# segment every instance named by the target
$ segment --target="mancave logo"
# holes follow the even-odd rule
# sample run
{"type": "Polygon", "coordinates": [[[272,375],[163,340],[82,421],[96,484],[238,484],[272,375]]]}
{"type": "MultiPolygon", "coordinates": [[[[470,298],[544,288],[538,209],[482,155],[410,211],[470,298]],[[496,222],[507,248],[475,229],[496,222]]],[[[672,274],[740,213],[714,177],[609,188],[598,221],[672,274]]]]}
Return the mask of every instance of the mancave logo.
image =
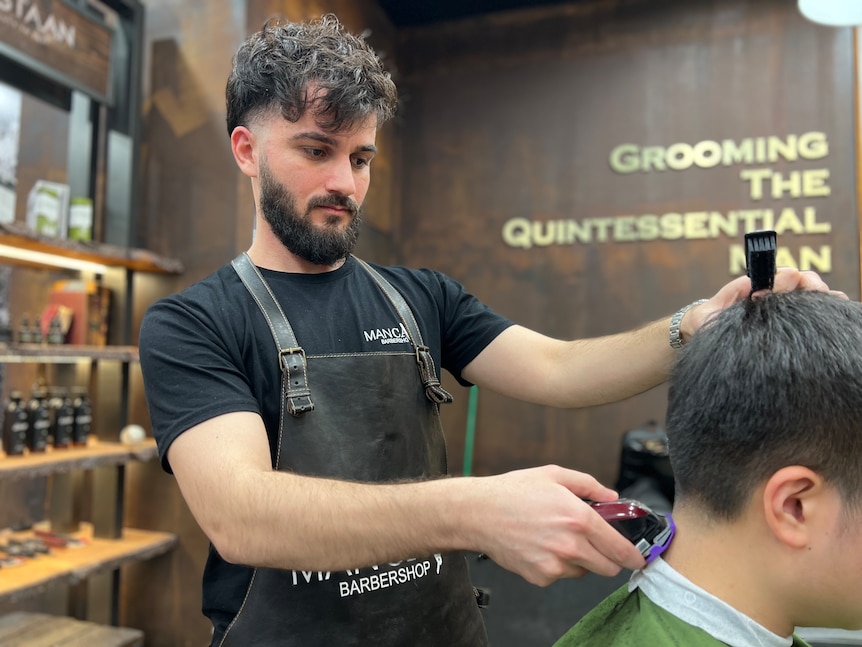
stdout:
{"type": "Polygon", "coordinates": [[[366,341],[371,342],[378,341],[382,344],[390,344],[409,343],[410,341],[408,334],[403,324],[389,328],[380,328],[371,330],[367,330],[363,332],[366,341]]]}

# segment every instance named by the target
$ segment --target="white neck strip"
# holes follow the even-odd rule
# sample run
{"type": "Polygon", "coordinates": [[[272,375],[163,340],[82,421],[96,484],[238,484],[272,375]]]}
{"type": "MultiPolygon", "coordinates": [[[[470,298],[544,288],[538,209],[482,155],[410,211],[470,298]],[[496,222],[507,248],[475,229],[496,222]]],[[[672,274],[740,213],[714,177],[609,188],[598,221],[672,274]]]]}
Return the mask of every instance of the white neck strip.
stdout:
{"type": "Polygon", "coordinates": [[[718,640],[732,647],[788,647],[792,645],[792,638],[777,635],[713,595],[702,589],[679,573],[660,557],[643,569],[634,572],[628,586],[630,592],[639,588],[653,603],[687,623],[702,629],[718,640]]]}

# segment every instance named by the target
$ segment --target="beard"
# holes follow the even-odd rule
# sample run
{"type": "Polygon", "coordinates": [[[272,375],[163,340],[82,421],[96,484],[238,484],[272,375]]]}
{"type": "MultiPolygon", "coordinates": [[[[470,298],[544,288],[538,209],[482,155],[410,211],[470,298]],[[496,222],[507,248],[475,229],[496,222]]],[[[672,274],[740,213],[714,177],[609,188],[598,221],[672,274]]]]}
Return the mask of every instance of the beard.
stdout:
{"type": "Polygon", "coordinates": [[[349,197],[336,195],[314,197],[309,200],[305,214],[300,215],[294,195],[273,177],[267,165],[264,161],[260,168],[260,208],[264,218],[279,241],[293,254],[315,265],[331,266],[344,259],[350,254],[357,242],[362,219],[360,206],[349,197]],[[332,216],[320,227],[313,223],[310,214],[315,207],[332,206],[348,210],[351,218],[346,227],[339,227],[340,218],[332,216]]]}

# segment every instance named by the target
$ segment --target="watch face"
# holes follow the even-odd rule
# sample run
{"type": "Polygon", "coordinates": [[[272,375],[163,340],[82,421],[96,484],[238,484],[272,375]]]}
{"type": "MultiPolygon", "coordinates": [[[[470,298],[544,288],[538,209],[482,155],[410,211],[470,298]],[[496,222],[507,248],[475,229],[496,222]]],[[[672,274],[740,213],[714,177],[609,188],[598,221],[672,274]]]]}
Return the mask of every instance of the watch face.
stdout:
{"type": "Polygon", "coordinates": [[[671,515],[661,515],[655,512],[646,505],[631,499],[621,499],[616,501],[606,502],[591,502],[591,507],[595,510],[612,526],[635,545],[640,551],[648,563],[660,555],[669,545],[675,530],[671,515]]]}

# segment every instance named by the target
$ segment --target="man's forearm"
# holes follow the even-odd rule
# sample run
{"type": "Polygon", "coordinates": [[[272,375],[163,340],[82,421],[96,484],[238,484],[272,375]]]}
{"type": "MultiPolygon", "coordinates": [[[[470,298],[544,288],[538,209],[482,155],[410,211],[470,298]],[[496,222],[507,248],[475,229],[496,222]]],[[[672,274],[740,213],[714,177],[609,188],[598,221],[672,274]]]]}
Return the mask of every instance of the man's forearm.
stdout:
{"type": "Polygon", "coordinates": [[[598,338],[570,342],[565,352],[570,356],[559,364],[563,369],[557,374],[552,392],[554,398],[546,404],[563,407],[574,407],[591,406],[615,402],[643,392],[664,382],[667,378],[674,353],[668,342],[669,317],[648,324],[632,331],[598,338]]]}
{"type": "MultiPolygon", "coordinates": [[[[534,403],[564,408],[575,408],[599,405],[619,401],[650,389],[666,381],[675,351],[669,344],[670,316],[628,332],[594,338],[565,341],[554,339],[520,326],[512,326],[498,336],[461,372],[464,378],[480,386],[510,397],[534,403]]],[[[694,332],[688,313],[682,320],[684,337],[694,332]]]]}
{"type": "Polygon", "coordinates": [[[336,571],[380,564],[447,551],[470,548],[460,531],[460,511],[467,502],[461,500],[468,489],[467,479],[450,479],[398,484],[364,484],[304,476],[283,472],[258,472],[244,475],[231,483],[231,498],[237,504],[222,509],[223,518],[210,533],[210,538],[222,557],[231,562],[295,570],[336,571]]]}
{"type": "Polygon", "coordinates": [[[643,563],[639,552],[585,504],[582,499],[609,500],[616,495],[588,475],[551,465],[484,477],[445,477],[427,481],[386,484],[365,484],[272,471],[265,436],[255,427],[257,416],[239,411],[219,417],[184,432],[168,451],[179,486],[198,522],[224,560],[245,565],[322,572],[362,568],[458,550],[484,552],[502,566],[541,586],[560,578],[582,575],[586,570],[613,575],[621,565],[635,569],[643,563]]]}

